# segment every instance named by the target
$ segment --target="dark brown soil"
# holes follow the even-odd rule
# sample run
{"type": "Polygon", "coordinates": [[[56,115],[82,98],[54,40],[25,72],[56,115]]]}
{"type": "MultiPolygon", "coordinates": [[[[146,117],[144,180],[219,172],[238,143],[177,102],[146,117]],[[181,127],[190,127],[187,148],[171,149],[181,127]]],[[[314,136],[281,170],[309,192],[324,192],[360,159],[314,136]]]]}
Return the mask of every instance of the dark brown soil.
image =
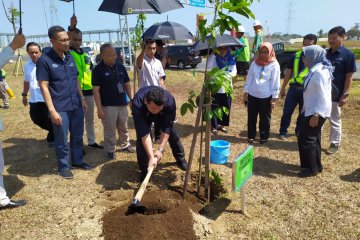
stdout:
{"type": "Polygon", "coordinates": [[[188,194],[186,200],[182,200],[181,195],[177,192],[166,190],[159,191],[151,191],[146,193],[142,199],[140,209],[144,211],[137,213],[129,214],[128,210],[129,205],[124,205],[109,211],[103,217],[103,233],[104,239],[175,239],[183,239],[188,240],[193,239],[197,239],[193,227],[193,218],[190,209],[198,211],[202,206],[193,195],[188,194]]]}

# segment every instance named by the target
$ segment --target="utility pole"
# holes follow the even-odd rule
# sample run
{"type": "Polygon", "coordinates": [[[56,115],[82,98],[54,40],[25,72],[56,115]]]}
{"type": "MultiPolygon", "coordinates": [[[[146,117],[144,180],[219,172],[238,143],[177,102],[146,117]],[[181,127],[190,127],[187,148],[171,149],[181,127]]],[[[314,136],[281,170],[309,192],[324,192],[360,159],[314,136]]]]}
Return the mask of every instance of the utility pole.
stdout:
{"type": "Polygon", "coordinates": [[[294,4],[294,0],[289,0],[287,4],[287,9],[286,26],[286,33],[287,33],[290,39],[290,36],[289,36],[291,31],[291,24],[293,17],[294,12],[293,11],[294,4]]]}
{"type": "Polygon", "coordinates": [[[59,23],[58,15],[57,14],[57,8],[54,2],[54,0],[51,0],[50,3],[50,8],[51,20],[51,24],[52,26],[59,23]]]}

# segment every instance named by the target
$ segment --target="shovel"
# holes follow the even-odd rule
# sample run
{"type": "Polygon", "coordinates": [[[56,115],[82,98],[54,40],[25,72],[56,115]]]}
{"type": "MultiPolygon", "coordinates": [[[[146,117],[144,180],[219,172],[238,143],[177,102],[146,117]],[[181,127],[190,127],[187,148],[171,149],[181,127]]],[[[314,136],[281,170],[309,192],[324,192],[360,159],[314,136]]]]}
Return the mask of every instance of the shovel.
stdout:
{"type": "Polygon", "coordinates": [[[140,206],[140,202],[143,196],[150,178],[153,171],[155,167],[155,165],[152,165],[148,170],[148,172],[146,176],[136,194],[131,204],[128,208],[127,215],[129,215],[135,213],[140,213],[144,214],[146,212],[147,208],[144,206],[140,206]]]}

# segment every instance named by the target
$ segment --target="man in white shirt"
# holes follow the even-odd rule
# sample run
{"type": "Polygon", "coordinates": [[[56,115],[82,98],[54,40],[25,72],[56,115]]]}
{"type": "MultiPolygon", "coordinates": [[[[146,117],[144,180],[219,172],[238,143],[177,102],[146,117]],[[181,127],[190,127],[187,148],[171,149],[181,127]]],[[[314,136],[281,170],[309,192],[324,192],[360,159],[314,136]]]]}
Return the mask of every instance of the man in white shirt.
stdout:
{"type": "MultiPolygon", "coordinates": [[[[164,71],[163,64],[160,60],[156,58],[156,52],[158,47],[156,41],[150,39],[146,39],[143,45],[141,45],[142,51],[137,58],[136,63],[137,68],[140,70],[139,79],[139,89],[140,89],[146,86],[157,86],[161,87],[165,89],[165,84],[164,82],[166,77],[164,71]]],[[[154,142],[159,142],[160,138],[160,128],[154,123],[154,136],[152,136],[154,142]]]]}
{"type": "MultiPolygon", "coordinates": [[[[4,187],[3,177],[4,161],[3,153],[1,143],[0,145],[0,210],[8,208],[13,208],[25,205],[27,201],[23,200],[17,200],[19,201],[10,200],[8,196],[4,187]]],[[[2,50],[0,54],[0,69],[8,62],[13,55],[15,50],[22,47],[25,43],[26,40],[24,35],[20,34],[17,34],[9,45],[2,50]]],[[[2,130],[3,129],[1,119],[0,120],[0,130],[2,130]]]]}
{"type": "Polygon", "coordinates": [[[48,131],[47,138],[46,138],[49,147],[54,147],[54,140],[53,129],[48,110],[43,98],[36,76],[36,61],[40,58],[41,54],[41,48],[38,44],[34,42],[27,43],[26,49],[31,61],[27,62],[24,67],[24,82],[22,96],[22,102],[25,107],[30,105],[30,117],[33,123],[37,125],[43,129],[48,131]],[[28,101],[27,95],[30,90],[30,98],[28,101]]]}
{"type": "Polygon", "coordinates": [[[140,70],[139,81],[140,81],[139,85],[139,89],[146,86],[159,86],[165,88],[164,82],[165,74],[161,61],[155,58],[156,48],[156,44],[155,40],[146,39],[144,44],[142,44],[142,50],[137,58],[136,63],[137,68],[140,70]]]}

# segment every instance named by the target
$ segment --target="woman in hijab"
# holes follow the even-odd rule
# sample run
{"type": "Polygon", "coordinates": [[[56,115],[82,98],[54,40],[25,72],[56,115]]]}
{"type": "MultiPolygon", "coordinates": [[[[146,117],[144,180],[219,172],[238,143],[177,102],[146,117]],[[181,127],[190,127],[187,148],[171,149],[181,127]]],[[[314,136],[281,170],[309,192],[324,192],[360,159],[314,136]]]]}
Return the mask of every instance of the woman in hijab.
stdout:
{"type": "Polygon", "coordinates": [[[301,170],[298,177],[308,177],[315,176],[323,170],[321,162],[321,130],[326,118],[330,116],[332,104],[331,95],[332,84],[331,86],[333,68],[330,61],[326,59],[326,51],[319,46],[313,45],[303,48],[304,55],[303,60],[305,66],[309,68],[309,72],[304,82],[304,90],[303,97],[304,101],[303,110],[304,117],[298,136],[298,142],[300,157],[301,170]]]}
{"type": "MultiPolygon", "coordinates": [[[[213,96],[212,111],[218,107],[225,107],[229,110],[229,114],[223,114],[222,119],[219,119],[214,115],[211,122],[212,126],[212,133],[216,136],[219,130],[227,134],[228,130],[224,126],[229,126],[231,105],[231,97],[226,94],[224,89],[222,86],[217,93],[213,96]]],[[[208,69],[212,69],[216,67],[219,69],[225,68],[226,71],[228,71],[228,76],[227,78],[230,82],[232,88],[232,77],[235,77],[237,73],[236,67],[236,63],[234,58],[231,54],[230,48],[226,47],[220,47],[217,49],[217,53],[210,55],[208,61],[208,69]]]]}
{"type": "Polygon", "coordinates": [[[276,59],[275,53],[272,44],[268,42],[266,42],[260,45],[258,56],[255,61],[251,64],[245,84],[243,101],[248,110],[248,142],[252,144],[256,136],[256,127],[258,114],[260,117],[259,125],[260,137],[260,143],[263,144],[267,142],[269,137],[271,114],[272,110],[274,107],[278,97],[280,84],[280,66],[276,59]]]}

